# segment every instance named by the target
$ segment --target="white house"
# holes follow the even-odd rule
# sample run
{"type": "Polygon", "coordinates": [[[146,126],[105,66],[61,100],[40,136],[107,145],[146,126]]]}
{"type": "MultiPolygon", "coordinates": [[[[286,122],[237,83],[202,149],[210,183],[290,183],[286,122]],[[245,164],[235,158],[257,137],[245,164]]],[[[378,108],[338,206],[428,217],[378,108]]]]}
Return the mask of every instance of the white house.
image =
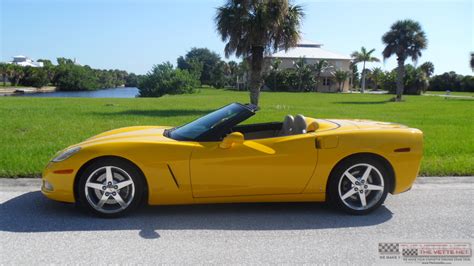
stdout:
{"type": "MultiPolygon", "coordinates": [[[[314,64],[323,59],[327,61],[331,67],[321,73],[321,81],[318,90],[325,92],[334,92],[338,90],[338,85],[333,76],[334,70],[338,69],[345,71],[350,71],[351,57],[347,55],[337,53],[321,48],[324,44],[309,41],[307,40],[301,40],[296,47],[288,49],[287,51],[282,50],[265,57],[266,66],[270,66],[271,62],[277,58],[281,60],[280,69],[294,68],[294,63],[301,58],[305,58],[307,64],[314,64]]],[[[350,88],[350,79],[347,79],[343,86],[343,91],[348,91],[350,88]]]]}
{"type": "Polygon", "coordinates": [[[35,62],[26,56],[20,55],[13,57],[13,61],[9,62],[7,63],[9,63],[22,66],[39,67],[43,67],[43,62],[35,62]]]}

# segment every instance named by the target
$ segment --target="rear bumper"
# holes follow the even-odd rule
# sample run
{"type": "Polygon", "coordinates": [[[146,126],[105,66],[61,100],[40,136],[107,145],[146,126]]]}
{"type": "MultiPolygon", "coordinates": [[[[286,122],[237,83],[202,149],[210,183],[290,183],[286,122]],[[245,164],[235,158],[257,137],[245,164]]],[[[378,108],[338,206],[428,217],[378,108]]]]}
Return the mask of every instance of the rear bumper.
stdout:
{"type": "Polygon", "coordinates": [[[394,169],[395,177],[395,185],[392,194],[397,194],[405,192],[411,189],[418,175],[420,167],[420,163],[421,155],[411,155],[411,156],[402,160],[398,158],[397,163],[392,165],[394,169]]]}

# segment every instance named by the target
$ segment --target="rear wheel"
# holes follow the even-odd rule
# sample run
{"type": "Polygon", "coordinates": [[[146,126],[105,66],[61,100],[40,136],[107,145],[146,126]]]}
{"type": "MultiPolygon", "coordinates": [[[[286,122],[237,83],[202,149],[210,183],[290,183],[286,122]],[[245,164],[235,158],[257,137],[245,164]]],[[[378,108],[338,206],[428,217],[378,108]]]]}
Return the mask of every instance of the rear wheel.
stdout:
{"type": "Polygon", "coordinates": [[[117,159],[105,159],[93,163],[86,169],[80,177],[77,189],[80,203],[87,209],[97,215],[104,217],[117,217],[125,214],[136,208],[142,200],[144,184],[142,175],[134,165],[126,161],[117,159]]]}
{"type": "Polygon", "coordinates": [[[369,157],[354,157],[346,160],[339,164],[330,176],[329,191],[329,196],[331,201],[335,206],[344,211],[353,214],[366,214],[378,208],[385,201],[389,188],[389,172],[384,165],[379,160],[369,157]]]}

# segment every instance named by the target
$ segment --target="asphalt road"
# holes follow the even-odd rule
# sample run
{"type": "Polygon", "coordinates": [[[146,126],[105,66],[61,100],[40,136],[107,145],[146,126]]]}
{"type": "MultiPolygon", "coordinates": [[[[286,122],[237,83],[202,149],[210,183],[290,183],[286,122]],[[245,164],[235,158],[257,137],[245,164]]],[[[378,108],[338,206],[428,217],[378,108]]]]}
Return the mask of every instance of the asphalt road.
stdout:
{"type": "Polygon", "coordinates": [[[28,264],[49,263],[87,264],[136,263],[148,264],[165,263],[176,264],[285,263],[343,263],[370,264],[385,262],[378,258],[378,242],[435,242],[458,241],[474,243],[474,177],[421,178],[410,192],[394,196],[389,195],[384,206],[368,216],[349,216],[332,210],[323,204],[301,203],[267,204],[237,204],[147,207],[126,218],[114,219],[101,219],[92,217],[67,204],[58,203],[45,199],[38,190],[39,180],[0,180],[0,264],[28,264]]]}

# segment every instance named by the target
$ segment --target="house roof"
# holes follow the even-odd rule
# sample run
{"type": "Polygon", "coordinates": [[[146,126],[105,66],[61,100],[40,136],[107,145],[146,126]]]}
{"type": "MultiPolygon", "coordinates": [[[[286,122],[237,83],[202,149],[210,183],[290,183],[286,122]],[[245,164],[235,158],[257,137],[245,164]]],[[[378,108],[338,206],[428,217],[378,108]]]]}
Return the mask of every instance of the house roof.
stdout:
{"type": "Polygon", "coordinates": [[[341,54],[324,49],[321,48],[322,44],[305,40],[301,40],[296,47],[288,49],[288,51],[281,50],[266,57],[273,58],[300,58],[302,57],[310,59],[334,59],[347,60],[351,60],[351,56],[341,54]]]}
{"type": "Polygon", "coordinates": [[[318,47],[323,46],[323,44],[319,42],[316,42],[305,39],[302,39],[298,42],[298,46],[305,46],[309,47],[313,46],[314,47],[318,47]]]}

